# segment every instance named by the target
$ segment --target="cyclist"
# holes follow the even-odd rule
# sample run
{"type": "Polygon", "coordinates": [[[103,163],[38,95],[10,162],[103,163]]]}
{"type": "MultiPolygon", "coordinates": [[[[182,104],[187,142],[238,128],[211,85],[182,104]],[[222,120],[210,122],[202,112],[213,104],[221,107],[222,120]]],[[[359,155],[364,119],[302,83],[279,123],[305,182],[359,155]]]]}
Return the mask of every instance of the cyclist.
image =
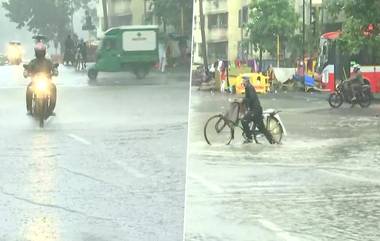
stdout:
{"type": "Polygon", "coordinates": [[[243,143],[252,143],[252,133],[249,127],[249,123],[253,122],[260,132],[263,133],[270,144],[275,144],[273,137],[269,131],[266,128],[263,121],[263,111],[258,97],[256,91],[254,87],[250,82],[249,77],[245,76],[243,78],[243,82],[245,89],[245,97],[244,102],[247,108],[247,111],[245,115],[242,120],[243,130],[247,138],[243,143]]]}

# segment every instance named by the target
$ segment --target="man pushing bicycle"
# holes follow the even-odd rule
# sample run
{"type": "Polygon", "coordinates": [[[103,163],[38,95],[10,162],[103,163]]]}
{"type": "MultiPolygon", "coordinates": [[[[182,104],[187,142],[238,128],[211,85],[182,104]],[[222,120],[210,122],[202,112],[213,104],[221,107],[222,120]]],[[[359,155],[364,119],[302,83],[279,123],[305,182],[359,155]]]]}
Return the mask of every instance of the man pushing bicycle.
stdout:
{"type": "Polygon", "coordinates": [[[247,111],[241,122],[242,122],[243,130],[247,138],[243,143],[252,143],[252,133],[249,127],[249,125],[252,121],[262,134],[263,133],[270,144],[275,144],[272,134],[268,131],[264,124],[263,117],[263,110],[262,108],[254,86],[250,82],[249,77],[245,76],[243,78],[243,82],[245,89],[245,95],[244,102],[246,106],[247,111]]]}

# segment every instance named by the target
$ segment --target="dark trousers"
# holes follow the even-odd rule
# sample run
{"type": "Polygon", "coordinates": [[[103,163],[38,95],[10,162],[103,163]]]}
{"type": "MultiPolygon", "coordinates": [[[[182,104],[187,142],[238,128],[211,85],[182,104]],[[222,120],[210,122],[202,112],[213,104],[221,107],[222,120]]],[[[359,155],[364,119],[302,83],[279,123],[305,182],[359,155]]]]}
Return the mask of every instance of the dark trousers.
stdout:
{"type": "Polygon", "coordinates": [[[264,124],[263,118],[263,114],[262,112],[258,112],[248,111],[244,117],[243,116],[242,122],[243,130],[245,134],[248,139],[252,140],[252,134],[253,134],[250,129],[249,126],[250,123],[253,122],[260,132],[264,134],[269,143],[273,144],[273,138],[271,134],[266,128],[264,124]]]}
{"type": "Polygon", "coordinates": [[[353,97],[357,97],[360,92],[362,88],[362,84],[360,83],[352,83],[351,85],[352,95],[353,97]]]}
{"type": "MultiPolygon", "coordinates": [[[[50,83],[50,94],[51,92],[50,99],[49,111],[51,114],[54,110],[56,105],[57,93],[57,89],[55,84],[54,83],[50,83]]],[[[26,107],[28,112],[31,112],[32,110],[32,105],[33,93],[31,89],[31,87],[33,83],[31,82],[30,82],[27,87],[26,96],[26,107]]]]}

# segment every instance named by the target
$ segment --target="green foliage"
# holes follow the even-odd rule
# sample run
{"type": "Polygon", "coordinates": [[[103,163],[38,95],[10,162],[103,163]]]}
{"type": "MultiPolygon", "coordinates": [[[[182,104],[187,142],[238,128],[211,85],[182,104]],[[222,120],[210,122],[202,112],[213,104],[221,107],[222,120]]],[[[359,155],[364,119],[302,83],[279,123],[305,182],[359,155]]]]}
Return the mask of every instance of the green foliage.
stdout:
{"type": "Polygon", "coordinates": [[[42,34],[46,36],[50,39],[53,39],[54,35],[58,35],[58,39],[64,39],[71,30],[70,28],[71,24],[71,18],[75,10],[88,5],[92,0],[9,0],[2,3],[2,7],[7,11],[6,16],[13,22],[17,23],[17,28],[25,28],[35,34],[42,34]]]}
{"type": "MultiPolygon", "coordinates": [[[[160,18],[167,24],[174,25],[176,29],[180,29],[181,21],[181,10],[183,9],[184,16],[184,20],[185,24],[189,25],[192,21],[193,7],[193,0],[153,0],[154,6],[154,15],[160,18]]],[[[188,26],[188,30],[192,31],[191,30],[191,24],[188,26]]]]}
{"type": "Polygon", "coordinates": [[[275,55],[277,47],[276,43],[277,35],[280,35],[281,47],[283,50],[287,43],[292,41],[295,35],[295,30],[297,29],[298,19],[291,1],[287,0],[252,0],[250,7],[250,16],[249,21],[246,26],[250,40],[256,50],[268,51],[270,54],[275,55]]]}
{"type": "Polygon", "coordinates": [[[339,40],[339,44],[344,50],[350,54],[356,54],[364,47],[380,49],[380,43],[379,39],[380,29],[380,1],[376,0],[331,0],[326,2],[326,7],[329,13],[335,16],[342,13],[345,15],[345,19],[342,29],[342,36],[339,40]],[[370,24],[374,24],[374,29],[368,34],[363,34],[368,31],[368,27],[370,24]]]}

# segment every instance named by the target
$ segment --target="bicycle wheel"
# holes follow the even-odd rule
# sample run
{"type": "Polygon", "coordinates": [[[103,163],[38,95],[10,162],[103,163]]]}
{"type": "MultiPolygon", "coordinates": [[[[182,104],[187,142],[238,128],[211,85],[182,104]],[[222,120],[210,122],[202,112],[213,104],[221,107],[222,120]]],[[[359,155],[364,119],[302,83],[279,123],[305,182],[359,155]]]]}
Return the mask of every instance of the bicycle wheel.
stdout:
{"type": "Polygon", "coordinates": [[[277,143],[281,143],[282,138],[283,134],[283,129],[280,123],[277,118],[270,116],[267,121],[267,127],[266,125],[267,130],[271,133],[272,136],[274,141],[277,143]]]}
{"type": "Polygon", "coordinates": [[[229,145],[232,140],[233,136],[233,130],[232,123],[228,120],[222,115],[215,115],[208,119],[204,127],[204,136],[206,141],[209,145],[216,144],[224,144],[229,145]]]}

